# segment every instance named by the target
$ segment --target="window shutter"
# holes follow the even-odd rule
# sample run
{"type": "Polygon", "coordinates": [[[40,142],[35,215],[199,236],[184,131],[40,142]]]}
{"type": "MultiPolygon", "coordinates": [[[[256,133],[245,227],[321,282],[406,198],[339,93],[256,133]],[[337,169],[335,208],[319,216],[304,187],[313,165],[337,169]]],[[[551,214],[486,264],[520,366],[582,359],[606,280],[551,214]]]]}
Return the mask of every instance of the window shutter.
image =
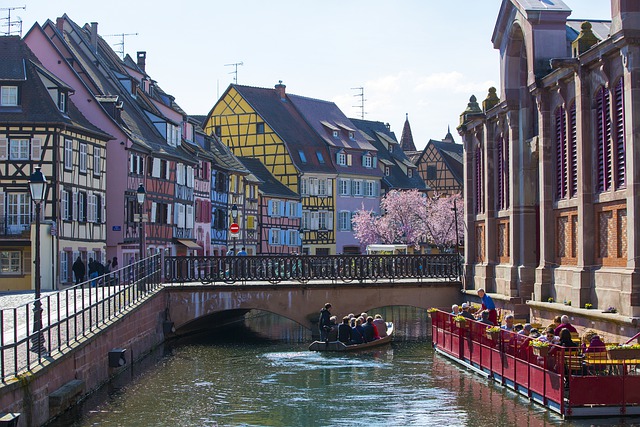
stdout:
{"type": "Polygon", "coordinates": [[[187,185],[189,188],[193,188],[194,186],[194,170],[192,166],[188,166],[187,169],[187,185]]]}
{"type": "Polygon", "coordinates": [[[41,149],[42,142],[41,138],[32,138],[31,141],[31,160],[37,161],[41,160],[42,148],[41,149]]]}
{"type": "Polygon", "coordinates": [[[0,160],[7,160],[8,158],[8,139],[6,138],[0,138],[0,160]]]}
{"type": "Polygon", "coordinates": [[[1,225],[0,230],[4,231],[6,225],[4,221],[6,217],[5,206],[5,194],[4,192],[0,192],[0,221],[1,225]]]}
{"type": "Polygon", "coordinates": [[[374,169],[377,168],[377,156],[373,156],[372,161],[372,166],[374,169]]]}
{"type": "Polygon", "coordinates": [[[279,214],[281,217],[285,216],[285,202],[283,201],[282,200],[279,204],[279,214]]]}
{"type": "Polygon", "coordinates": [[[160,159],[156,158],[153,159],[152,176],[158,178],[160,177],[160,159]]]}
{"type": "Polygon", "coordinates": [[[152,202],[151,207],[151,216],[150,221],[153,223],[157,222],[156,221],[156,216],[157,204],[156,202],[152,202]]]}
{"type": "Polygon", "coordinates": [[[614,175],[616,190],[626,185],[626,180],[625,176],[626,164],[626,147],[624,111],[624,84],[622,76],[614,87],[614,131],[614,166],[615,168],[614,175]]]}
{"type": "Polygon", "coordinates": [[[137,158],[138,164],[138,174],[142,175],[143,173],[144,175],[144,160],[142,156],[138,156],[137,158]]]}
{"type": "Polygon", "coordinates": [[[296,231],[297,240],[297,244],[298,246],[302,245],[301,233],[300,235],[300,233],[296,231]]]}
{"type": "Polygon", "coordinates": [[[188,228],[193,229],[194,227],[194,223],[193,206],[187,204],[186,209],[186,222],[185,227],[188,228]]]}
{"type": "Polygon", "coordinates": [[[287,234],[286,230],[280,230],[280,240],[281,244],[286,246],[288,243],[287,238],[287,234]]]}
{"type": "Polygon", "coordinates": [[[179,214],[178,223],[178,227],[181,228],[185,228],[186,224],[186,218],[185,205],[183,204],[178,204],[178,216],[179,214]]]}
{"type": "Polygon", "coordinates": [[[298,218],[302,218],[302,204],[303,203],[299,202],[297,204],[297,214],[298,218]]]}
{"type": "Polygon", "coordinates": [[[166,161],[165,175],[164,179],[169,180],[171,175],[169,174],[171,173],[170,168],[171,163],[170,161],[166,161]]]}
{"type": "Polygon", "coordinates": [[[273,216],[273,200],[269,200],[268,203],[268,214],[269,216],[273,216]]]}
{"type": "MultiPolygon", "coordinates": [[[[135,171],[135,157],[132,153],[129,158],[129,171],[132,175],[135,171]]],[[[65,161],[66,163],[66,160],[65,161]]]]}
{"type": "Polygon", "coordinates": [[[100,195],[96,195],[96,207],[97,223],[103,223],[103,217],[104,219],[103,210],[102,196],[100,195]]]}
{"type": "Polygon", "coordinates": [[[333,230],[333,212],[328,212],[327,215],[327,229],[329,230],[333,230]]]}
{"type": "Polygon", "coordinates": [[[332,179],[328,178],[326,181],[326,195],[331,196],[332,196],[332,179]]]}
{"type": "Polygon", "coordinates": [[[270,245],[273,241],[273,231],[274,231],[273,229],[269,229],[268,232],[268,241],[270,245]]]}
{"type": "Polygon", "coordinates": [[[72,220],[78,220],[78,210],[79,212],[78,205],[78,194],[77,192],[73,192],[72,197],[72,205],[71,210],[72,208],[71,216],[72,214],[72,220]]]}
{"type": "Polygon", "coordinates": [[[167,224],[171,224],[174,223],[172,215],[172,209],[173,205],[172,204],[168,204],[167,207],[167,216],[166,221],[167,219],[167,224]]]}
{"type": "Polygon", "coordinates": [[[352,165],[352,156],[351,154],[347,154],[347,165],[350,166],[352,165]]]}

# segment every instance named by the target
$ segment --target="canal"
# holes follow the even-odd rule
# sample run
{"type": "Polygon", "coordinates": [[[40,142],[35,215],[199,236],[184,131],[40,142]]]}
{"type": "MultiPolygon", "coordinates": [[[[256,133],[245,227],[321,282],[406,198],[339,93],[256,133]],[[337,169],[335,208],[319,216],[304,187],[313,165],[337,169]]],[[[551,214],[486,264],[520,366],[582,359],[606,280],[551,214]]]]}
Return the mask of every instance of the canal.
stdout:
{"type": "Polygon", "coordinates": [[[632,425],[632,420],[610,419],[566,422],[554,414],[460,367],[434,352],[427,338],[426,312],[402,306],[377,310],[398,326],[398,333],[392,345],[355,354],[329,354],[308,352],[309,332],[287,320],[264,313],[249,313],[245,319],[221,330],[205,333],[179,341],[146,363],[146,368],[137,367],[130,378],[118,379],[54,425],[95,426],[404,426],[558,426],[632,425]]]}

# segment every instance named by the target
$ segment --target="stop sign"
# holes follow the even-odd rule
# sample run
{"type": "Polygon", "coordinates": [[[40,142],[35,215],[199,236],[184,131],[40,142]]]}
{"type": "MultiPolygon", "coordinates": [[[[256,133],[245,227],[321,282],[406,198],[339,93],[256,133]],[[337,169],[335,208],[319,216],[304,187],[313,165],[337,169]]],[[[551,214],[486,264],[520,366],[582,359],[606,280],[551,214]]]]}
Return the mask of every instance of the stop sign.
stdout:
{"type": "Polygon", "coordinates": [[[234,234],[239,233],[240,229],[239,225],[236,223],[232,223],[230,226],[229,231],[234,234]]]}

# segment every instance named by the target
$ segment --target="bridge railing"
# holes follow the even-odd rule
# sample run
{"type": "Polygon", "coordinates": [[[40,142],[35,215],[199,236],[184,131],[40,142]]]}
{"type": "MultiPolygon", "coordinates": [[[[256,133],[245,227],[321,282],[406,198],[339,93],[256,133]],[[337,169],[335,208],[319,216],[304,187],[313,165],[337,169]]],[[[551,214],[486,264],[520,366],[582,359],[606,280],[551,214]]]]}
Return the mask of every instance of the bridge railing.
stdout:
{"type": "Polygon", "coordinates": [[[461,261],[457,254],[419,254],[417,255],[341,255],[319,256],[285,255],[236,256],[226,257],[201,257],[195,256],[183,257],[165,256],[164,274],[165,282],[181,283],[200,282],[205,284],[217,282],[258,282],[262,281],[276,283],[283,281],[297,281],[301,283],[316,280],[328,280],[347,283],[353,281],[359,282],[384,280],[391,281],[402,279],[433,279],[456,280],[460,277],[461,261]]]}
{"type": "Polygon", "coordinates": [[[119,317],[131,306],[149,294],[161,287],[162,262],[159,254],[63,290],[45,294],[40,299],[40,316],[36,316],[37,306],[35,301],[13,308],[0,309],[0,377],[3,381],[20,373],[30,369],[46,360],[52,353],[63,350],[75,341],[101,328],[106,323],[119,317]]]}

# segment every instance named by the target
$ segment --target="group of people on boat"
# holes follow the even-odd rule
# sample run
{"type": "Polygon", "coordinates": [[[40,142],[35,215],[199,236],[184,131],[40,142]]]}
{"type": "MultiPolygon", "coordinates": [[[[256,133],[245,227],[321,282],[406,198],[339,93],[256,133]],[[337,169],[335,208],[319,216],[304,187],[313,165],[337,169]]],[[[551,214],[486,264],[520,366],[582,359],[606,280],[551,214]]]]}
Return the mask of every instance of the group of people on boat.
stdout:
{"type": "Polygon", "coordinates": [[[326,303],[320,312],[319,319],[319,324],[320,340],[327,342],[339,341],[347,345],[352,345],[361,344],[377,340],[387,336],[387,325],[382,316],[378,314],[371,316],[364,312],[357,316],[351,313],[343,317],[340,324],[337,323],[337,316],[331,314],[330,310],[332,306],[330,303],[326,303]]]}

